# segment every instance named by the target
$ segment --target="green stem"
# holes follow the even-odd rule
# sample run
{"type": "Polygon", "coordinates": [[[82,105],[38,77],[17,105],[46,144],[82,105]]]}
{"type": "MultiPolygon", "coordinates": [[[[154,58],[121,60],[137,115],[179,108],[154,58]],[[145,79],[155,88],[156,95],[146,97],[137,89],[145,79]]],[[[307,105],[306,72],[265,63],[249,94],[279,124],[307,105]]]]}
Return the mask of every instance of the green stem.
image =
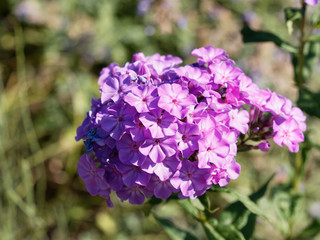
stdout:
{"type": "Polygon", "coordinates": [[[298,57],[298,72],[296,81],[299,89],[300,91],[303,87],[304,79],[303,77],[303,73],[304,61],[305,61],[304,56],[304,49],[306,41],[305,40],[305,31],[306,13],[306,3],[302,0],[301,2],[302,6],[301,11],[302,9],[302,16],[300,28],[300,43],[298,57]]]}
{"type": "Polygon", "coordinates": [[[297,193],[299,190],[299,186],[301,178],[301,174],[303,165],[302,163],[303,161],[302,157],[302,153],[300,150],[299,152],[295,154],[294,169],[294,176],[292,188],[293,192],[297,193]]]}
{"type": "MultiPolygon", "coordinates": [[[[306,41],[305,40],[305,35],[304,30],[305,32],[306,12],[306,6],[307,6],[304,0],[301,0],[302,8],[301,7],[302,14],[302,18],[300,28],[300,43],[298,59],[298,72],[296,81],[299,89],[300,91],[303,87],[304,79],[303,74],[303,70],[305,62],[304,55],[304,49],[306,41]]],[[[295,155],[294,168],[295,170],[292,189],[295,192],[297,192],[299,188],[300,179],[301,175],[302,163],[302,158],[301,151],[295,155]]]]}

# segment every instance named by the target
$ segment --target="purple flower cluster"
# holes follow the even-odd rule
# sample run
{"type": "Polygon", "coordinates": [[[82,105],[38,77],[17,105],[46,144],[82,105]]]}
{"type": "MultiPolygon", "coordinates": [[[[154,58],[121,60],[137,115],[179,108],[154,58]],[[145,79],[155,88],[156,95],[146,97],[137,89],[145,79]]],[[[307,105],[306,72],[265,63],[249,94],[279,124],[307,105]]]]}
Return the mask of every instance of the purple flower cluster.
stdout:
{"type": "Polygon", "coordinates": [[[239,176],[240,166],[235,159],[239,145],[256,141],[256,145],[246,145],[267,152],[270,146],[267,139],[272,138],[281,147],[284,143],[293,153],[299,150],[298,144],[304,140],[303,132],[306,128],[305,117],[300,109],[292,106],[291,101],[269,90],[260,90],[235,64],[228,56],[224,50],[209,46],[193,50],[192,54],[199,58],[196,63],[184,66],[178,66],[183,61],[170,55],[164,56],[157,54],[147,57],[142,53],[135,54],[132,61],[121,67],[114,63],[103,69],[98,81],[102,98],[92,100],[92,107],[83,123],[77,130],[76,141],[83,139],[87,150],[78,163],[78,171],[90,195],[100,195],[107,199],[108,206],[112,206],[109,196],[112,189],[121,200],[128,200],[132,204],[140,204],[153,195],[158,198],[165,199],[175,192],[181,198],[195,198],[203,194],[214,184],[224,186],[239,176]]]}

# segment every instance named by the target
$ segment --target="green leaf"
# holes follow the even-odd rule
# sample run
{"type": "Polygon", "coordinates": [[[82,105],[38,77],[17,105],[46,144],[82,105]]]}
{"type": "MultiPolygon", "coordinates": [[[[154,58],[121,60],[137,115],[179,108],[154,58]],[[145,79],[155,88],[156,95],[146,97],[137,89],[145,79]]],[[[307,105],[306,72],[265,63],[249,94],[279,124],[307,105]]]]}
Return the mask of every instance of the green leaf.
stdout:
{"type": "Polygon", "coordinates": [[[217,225],[216,228],[217,232],[221,235],[226,239],[239,240],[245,240],[245,239],[243,235],[235,226],[231,225],[217,225]]]}
{"type": "Polygon", "coordinates": [[[175,226],[172,222],[167,219],[159,217],[154,215],[155,219],[161,224],[165,231],[169,236],[172,240],[197,240],[197,238],[193,235],[187,231],[181,229],[175,226]]]}
{"type": "Polygon", "coordinates": [[[206,208],[205,207],[198,198],[194,199],[191,199],[189,200],[194,207],[201,211],[205,211],[206,208]]]}
{"type": "Polygon", "coordinates": [[[181,199],[177,201],[180,206],[184,209],[196,219],[199,220],[198,211],[196,207],[191,203],[189,199],[181,199]]]}
{"type": "Polygon", "coordinates": [[[298,234],[297,238],[302,238],[311,239],[317,236],[320,232],[320,223],[318,219],[316,219],[312,221],[302,232],[298,234]]]}
{"type": "Polygon", "coordinates": [[[306,41],[313,42],[320,42],[320,34],[313,34],[309,36],[306,40],[306,41]]]}
{"type": "Polygon", "coordinates": [[[285,14],[286,23],[288,30],[288,31],[291,36],[293,32],[293,23],[296,21],[301,19],[302,17],[302,11],[301,9],[293,8],[287,8],[284,10],[285,14]]]}
{"type": "MultiPolygon", "coordinates": [[[[236,201],[228,206],[221,214],[219,220],[219,222],[226,224],[233,224],[240,229],[240,228],[244,227],[247,223],[248,218],[250,214],[250,213],[244,204],[240,201],[236,201]]],[[[268,186],[274,175],[272,175],[260,189],[250,195],[249,198],[250,199],[254,202],[258,201],[258,200],[264,196],[268,186]]]]}
{"type": "Polygon", "coordinates": [[[259,216],[260,216],[265,219],[268,220],[268,218],[266,216],[258,206],[247,196],[233,189],[229,189],[229,192],[235,197],[251,212],[259,216]]]}
{"type": "Polygon", "coordinates": [[[245,239],[243,235],[234,225],[230,224],[227,225],[219,223],[219,222],[214,219],[210,219],[207,224],[206,222],[204,225],[204,226],[206,230],[207,236],[209,236],[209,239],[223,239],[230,240],[228,239],[237,240],[245,240],[245,239]]]}
{"type": "Polygon", "coordinates": [[[320,93],[314,93],[306,89],[302,89],[299,94],[298,105],[302,110],[311,116],[314,116],[320,118],[320,93]]]}
{"type": "Polygon", "coordinates": [[[207,237],[208,237],[209,240],[227,240],[218,232],[217,232],[215,228],[207,222],[203,224],[204,229],[207,237]]]}
{"type": "Polygon", "coordinates": [[[241,229],[241,231],[245,239],[250,239],[253,235],[255,229],[256,223],[256,215],[252,213],[250,213],[247,220],[247,224],[241,229]]]}
{"type": "Polygon", "coordinates": [[[284,41],[273,33],[262,31],[257,31],[253,30],[247,25],[246,25],[242,28],[241,32],[243,40],[244,43],[259,42],[272,42],[277,45],[277,46],[290,53],[297,53],[298,49],[290,44],[284,41]]]}

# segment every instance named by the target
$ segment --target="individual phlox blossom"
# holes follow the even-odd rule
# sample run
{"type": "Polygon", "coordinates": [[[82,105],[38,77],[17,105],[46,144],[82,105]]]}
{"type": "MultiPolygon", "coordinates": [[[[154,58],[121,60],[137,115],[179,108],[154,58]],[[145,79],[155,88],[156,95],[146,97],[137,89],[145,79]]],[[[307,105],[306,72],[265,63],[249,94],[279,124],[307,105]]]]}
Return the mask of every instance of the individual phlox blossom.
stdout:
{"type": "Polygon", "coordinates": [[[199,168],[204,168],[208,167],[209,163],[212,163],[217,164],[222,161],[224,161],[224,158],[229,154],[230,148],[229,143],[225,140],[223,139],[221,134],[218,130],[214,130],[214,131],[206,135],[201,139],[199,141],[199,152],[197,156],[198,156],[198,164],[199,168]]]}
{"type": "Polygon", "coordinates": [[[239,131],[243,134],[244,134],[248,131],[249,125],[248,127],[249,119],[249,114],[246,110],[242,110],[234,109],[232,110],[230,110],[228,114],[229,116],[229,118],[228,125],[233,128],[239,131]]]}
{"type": "Polygon", "coordinates": [[[127,187],[126,187],[116,192],[116,193],[121,200],[123,201],[125,200],[129,200],[129,203],[132,204],[141,204],[144,202],[145,198],[145,197],[149,198],[153,195],[152,191],[148,190],[145,186],[141,186],[137,185],[139,186],[127,187]]]}
{"type": "Polygon", "coordinates": [[[135,109],[129,105],[122,102],[118,103],[120,104],[111,105],[113,106],[109,107],[106,113],[103,117],[101,121],[101,125],[102,129],[111,134],[109,135],[116,140],[119,140],[120,138],[124,133],[124,129],[134,126],[134,125],[133,121],[136,113],[135,109]]]}
{"type": "Polygon", "coordinates": [[[291,152],[298,152],[299,150],[299,143],[304,141],[304,137],[301,131],[297,122],[297,121],[292,118],[285,120],[287,119],[280,118],[276,118],[273,123],[273,128],[275,135],[273,139],[278,145],[282,147],[283,144],[285,144],[291,152]]]}
{"type": "Polygon", "coordinates": [[[128,89],[131,82],[131,77],[126,75],[123,75],[119,77],[108,77],[103,84],[100,89],[101,95],[101,102],[104,103],[112,99],[115,103],[116,102],[123,97],[128,89]]]}
{"type": "Polygon", "coordinates": [[[256,148],[257,149],[259,149],[264,152],[268,152],[270,148],[270,143],[267,141],[261,141],[256,148]]]}
{"type": "Polygon", "coordinates": [[[104,179],[105,170],[101,168],[97,168],[93,163],[92,161],[93,157],[90,155],[85,154],[80,157],[80,160],[77,165],[78,165],[78,173],[80,177],[84,180],[86,189],[91,195],[95,195],[99,194],[100,190],[105,188],[105,184],[106,186],[107,184],[104,179]]]}
{"type": "Polygon", "coordinates": [[[155,109],[157,106],[157,91],[155,87],[142,85],[143,86],[136,86],[132,88],[130,92],[126,95],[124,99],[127,103],[136,108],[137,112],[141,113],[145,112],[149,112],[151,109],[155,109]]]}
{"type": "Polygon", "coordinates": [[[203,96],[206,97],[206,102],[207,100],[208,107],[216,112],[228,112],[231,108],[232,110],[232,105],[224,101],[219,93],[213,90],[206,90],[205,92],[204,90],[203,96]]]}
{"type": "Polygon", "coordinates": [[[264,107],[265,109],[266,110],[272,113],[274,114],[272,115],[281,115],[283,112],[282,107],[283,109],[284,104],[286,103],[286,99],[283,97],[279,95],[274,92],[271,92],[270,97],[267,101],[264,107]]]}
{"type": "Polygon", "coordinates": [[[187,64],[187,66],[179,67],[176,71],[179,76],[185,80],[188,81],[192,82],[192,83],[197,85],[200,84],[206,84],[210,83],[211,78],[210,74],[206,71],[197,67],[188,66],[187,64]]]}
{"type": "Polygon", "coordinates": [[[196,105],[190,106],[187,110],[186,118],[187,122],[192,123],[197,123],[201,121],[207,114],[206,110],[208,106],[207,105],[205,102],[200,102],[200,103],[196,105]]]}
{"type": "Polygon", "coordinates": [[[108,77],[113,76],[113,70],[115,67],[119,67],[120,66],[116,63],[110,63],[112,64],[108,64],[110,65],[104,68],[100,71],[100,75],[98,79],[98,85],[102,86],[104,82],[105,82],[108,77]]]}
{"type": "Polygon", "coordinates": [[[153,138],[162,138],[166,136],[172,136],[176,134],[178,127],[177,123],[176,122],[176,118],[168,113],[159,108],[156,109],[151,111],[147,113],[144,113],[140,114],[140,120],[147,129],[149,129],[150,133],[153,138]]]}
{"type": "Polygon", "coordinates": [[[303,113],[300,108],[296,107],[292,107],[292,103],[291,100],[287,99],[284,100],[286,100],[284,106],[283,104],[282,110],[283,114],[281,116],[285,118],[292,118],[296,120],[298,124],[301,131],[304,132],[306,129],[306,125],[305,120],[306,122],[306,117],[303,113]]]}
{"type": "Polygon", "coordinates": [[[77,136],[76,134],[75,140],[78,141],[81,139],[83,139],[90,130],[91,125],[90,124],[91,118],[88,116],[87,116],[82,123],[77,129],[77,136]]]}
{"type": "Polygon", "coordinates": [[[244,103],[250,104],[250,98],[251,96],[255,96],[259,90],[259,88],[256,84],[252,83],[252,80],[247,76],[243,73],[239,75],[237,81],[237,86],[239,86],[240,95],[240,99],[244,101],[246,102],[244,103]]]}
{"type": "Polygon", "coordinates": [[[304,2],[309,5],[313,6],[317,5],[319,1],[317,0],[305,0],[304,2]]]}
{"type": "Polygon", "coordinates": [[[219,48],[214,48],[211,46],[206,46],[208,47],[197,48],[199,49],[195,49],[190,53],[193,55],[199,57],[198,59],[198,63],[202,65],[202,64],[207,63],[218,62],[221,60],[225,60],[229,57],[228,56],[224,50],[219,48]]]}
{"type": "Polygon", "coordinates": [[[129,134],[126,134],[122,136],[121,141],[118,141],[116,145],[118,150],[119,158],[120,161],[125,164],[132,164],[136,166],[140,166],[142,164],[146,157],[139,151],[139,147],[141,146],[142,142],[134,142],[129,134]]]}
{"type": "Polygon", "coordinates": [[[169,179],[181,166],[181,162],[177,155],[173,155],[173,156],[165,158],[164,160],[156,164],[153,170],[154,174],[158,176],[161,181],[165,181],[169,179]]]}
{"type": "Polygon", "coordinates": [[[169,157],[173,156],[176,152],[177,148],[177,144],[175,139],[172,137],[156,138],[156,139],[151,137],[151,134],[139,148],[139,150],[143,155],[148,156],[149,156],[152,161],[156,163],[160,162],[166,158],[164,157],[169,157]]]}
{"type": "Polygon", "coordinates": [[[233,156],[227,156],[224,161],[219,162],[217,165],[212,165],[212,172],[211,170],[212,176],[212,182],[215,184],[219,184],[221,187],[227,185],[230,181],[232,179],[237,179],[240,173],[241,169],[241,168],[240,164],[236,162],[233,156]]]}
{"type": "Polygon", "coordinates": [[[239,107],[245,104],[245,100],[242,96],[239,86],[233,83],[228,83],[228,86],[226,90],[225,98],[227,103],[231,104],[236,107],[239,107]]]}
{"type": "Polygon", "coordinates": [[[234,62],[230,61],[222,61],[222,62],[211,64],[209,66],[210,71],[214,74],[214,82],[217,84],[224,84],[228,82],[233,82],[239,77],[242,72],[239,68],[234,67],[234,62]]]}
{"type": "Polygon", "coordinates": [[[167,84],[160,85],[158,88],[158,93],[160,97],[158,104],[158,106],[169,112],[172,115],[180,119],[183,118],[185,114],[181,113],[183,112],[181,111],[189,106],[194,105],[198,102],[197,101],[196,97],[193,95],[189,95],[189,93],[188,89],[184,88],[177,84],[171,84],[165,83],[167,84]]]}
{"type": "Polygon", "coordinates": [[[164,181],[159,179],[157,176],[153,175],[153,176],[150,180],[149,184],[148,184],[147,188],[152,191],[155,196],[156,197],[162,199],[166,199],[174,192],[178,192],[178,190],[172,186],[169,179],[165,180],[164,181]]]}
{"type": "Polygon", "coordinates": [[[195,199],[196,197],[201,195],[205,192],[208,187],[207,183],[210,176],[210,172],[209,169],[202,169],[197,167],[197,162],[191,162],[187,160],[182,160],[182,164],[180,169],[176,172],[170,180],[172,186],[182,191],[181,192],[182,196],[186,197],[190,197],[191,199],[195,199]]]}
{"type": "Polygon", "coordinates": [[[138,166],[122,164],[118,166],[119,171],[122,175],[122,179],[124,184],[129,187],[131,187],[137,185],[146,186],[148,183],[150,179],[151,175],[148,173],[144,171],[138,166]]]}
{"type": "Polygon", "coordinates": [[[134,124],[134,126],[127,131],[129,131],[131,136],[133,140],[137,142],[140,141],[144,141],[145,139],[145,135],[146,129],[143,124],[140,120],[139,117],[140,115],[137,114],[135,117],[134,124]]]}
{"type": "Polygon", "coordinates": [[[104,169],[105,169],[105,177],[106,181],[110,186],[111,189],[115,191],[121,190],[123,188],[124,184],[122,180],[122,175],[120,171],[118,169],[118,165],[122,163],[119,163],[117,159],[113,164],[110,160],[110,164],[109,162],[104,169]]]}
{"type": "Polygon", "coordinates": [[[191,156],[194,152],[196,150],[199,148],[198,143],[198,141],[201,137],[198,125],[189,123],[184,123],[179,121],[178,124],[178,131],[176,137],[178,145],[178,148],[181,152],[183,158],[187,158],[191,156]]]}

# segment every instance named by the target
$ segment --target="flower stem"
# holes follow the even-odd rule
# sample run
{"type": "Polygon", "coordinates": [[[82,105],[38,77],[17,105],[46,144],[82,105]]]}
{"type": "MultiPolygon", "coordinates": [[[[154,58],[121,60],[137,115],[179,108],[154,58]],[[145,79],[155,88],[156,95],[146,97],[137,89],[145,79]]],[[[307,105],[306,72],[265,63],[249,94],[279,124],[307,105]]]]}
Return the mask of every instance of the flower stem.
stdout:
{"type": "Polygon", "coordinates": [[[300,91],[303,87],[304,80],[303,73],[303,69],[305,60],[304,57],[304,49],[306,41],[305,40],[305,30],[306,12],[306,3],[302,0],[301,0],[302,8],[301,7],[302,17],[300,27],[300,43],[298,57],[298,72],[296,82],[299,89],[300,91]]]}

